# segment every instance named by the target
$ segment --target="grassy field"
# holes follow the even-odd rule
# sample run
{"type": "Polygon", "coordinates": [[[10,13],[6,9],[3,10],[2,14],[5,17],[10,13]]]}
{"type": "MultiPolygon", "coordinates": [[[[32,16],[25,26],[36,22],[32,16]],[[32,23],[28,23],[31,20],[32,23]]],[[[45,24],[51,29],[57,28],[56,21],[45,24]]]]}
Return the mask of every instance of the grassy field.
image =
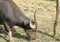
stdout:
{"type": "MultiPolygon", "coordinates": [[[[37,10],[37,14],[36,12],[37,16],[38,28],[39,32],[37,32],[37,35],[36,40],[30,41],[28,41],[27,35],[25,33],[21,27],[14,26],[13,31],[13,38],[15,42],[56,42],[60,42],[60,20],[59,18],[59,23],[57,28],[56,29],[56,33],[55,37],[56,38],[52,37],[53,33],[53,28],[56,14],[56,7],[55,9],[56,3],[52,1],[38,0],[13,0],[23,12],[26,16],[32,19],[34,19],[33,15],[34,17],[34,12],[36,8],[37,10]]],[[[8,38],[9,39],[7,34],[5,30],[1,32],[0,33],[0,42],[8,42],[8,38]]]]}

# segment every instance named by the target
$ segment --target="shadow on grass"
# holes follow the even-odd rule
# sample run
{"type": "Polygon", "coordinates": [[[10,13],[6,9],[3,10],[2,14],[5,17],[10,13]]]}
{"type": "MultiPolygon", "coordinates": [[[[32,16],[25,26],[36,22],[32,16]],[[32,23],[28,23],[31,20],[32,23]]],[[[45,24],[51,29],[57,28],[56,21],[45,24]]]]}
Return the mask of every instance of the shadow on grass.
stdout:
{"type": "Polygon", "coordinates": [[[4,37],[1,35],[0,34],[0,38],[4,38],[3,39],[7,41],[5,42],[9,42],[10,41],[5,38],[7,37],[4,37]]]}
{"type": "Polygon", "coordinates": [[[14,29],[13,32],[13,37],[20,38],[21,40],[21,38],[25,40],[30,41],[27,35],[22,35],[19,33],[14,29]]]}
{"type": "MultiPolygon", "coordinates": [[[[24,40],[30,41],[27,35],[22,35],[19,33],[14,29],[13,29],[12,33],[13,31],[13,37],[25,39],[24,40]]],[[[0,34],[5,34],[4,35],[4,36],[7,35],[8,35],[8,34],[5,29],[1,28],[3,29],[0,28],[0,34]]],[[[8,42],[10,42],[6,39],[7,38],[2,36],[2,35],[0,35],[0,37],[7,41],[8,42]]]]}
{"type": "Polygon", "coordinates": [[[51,37],[57,41],[59,41],[60,42],[60,39],[56,38],[52,35],[49,34],[39,30],[36,32],[43,34],[51,37]]]}
{"type": "MultiPolygon", "coordinates": [[[[21,38],[25,40],[29,41],[29,38],[26,35],[22,35],[19,33],[14,28],[12,32],[13,32],[13,37],[16,37],[16,38],[21,38]]],[[[51,37],[56,40],[55,40],[60,42],[60,39],[56,38],[54,36],[39,30],[37,31],[37,33],[40,33],[51,37]]],[[[3,30],[2,29],[0,30],[0,34],[6,34],[7,35],[6,31],[3,29],[3,30]],[[1,30],[2,30],[2,31],[1,30]]],[[[6,39],[6,37],[4,37],[2,35],[0,35],[0,37],[7,41],[7,42],[10,42],[6,39]]]]}
{"type": "Polygon", "coordinates": [[[21,38],[25,40],[29,41],[29,39],[26,35],[22,35],[19,33],[15,33],[14,32],[13,37],[20,38],[21,40],[21,38]]]}

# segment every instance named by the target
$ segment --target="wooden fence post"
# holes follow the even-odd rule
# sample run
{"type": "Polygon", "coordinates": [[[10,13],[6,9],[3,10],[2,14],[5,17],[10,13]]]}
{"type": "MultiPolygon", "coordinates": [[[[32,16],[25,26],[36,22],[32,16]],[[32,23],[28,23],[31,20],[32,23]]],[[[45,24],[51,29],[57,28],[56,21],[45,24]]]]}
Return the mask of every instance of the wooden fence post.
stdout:
{"type": "Polygon", "coordinates": [[[56,16],[54,26],[54,32],[53,37],[54,37],[56,33],[56,29],[58,24],[59,18],[59,0],[56,0],[56,16]]]}

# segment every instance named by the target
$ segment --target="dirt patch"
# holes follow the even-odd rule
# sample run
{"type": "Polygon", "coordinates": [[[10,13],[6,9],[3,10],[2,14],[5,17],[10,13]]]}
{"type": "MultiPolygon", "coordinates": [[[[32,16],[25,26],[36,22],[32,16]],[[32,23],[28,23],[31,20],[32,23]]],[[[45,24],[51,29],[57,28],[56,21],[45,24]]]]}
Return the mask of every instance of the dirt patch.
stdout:
{"type": "Polygon", "coordinates": [[[56,10],[56,4],[54,3],[42,2],[29,2],[31,3],[21,0],[23,1],[16,1],[14,0],[14,1],[21,9],[23,6],[24,10],[25,11],[29,11],[34,12],[34,9],[37,9],[43,11],[55,12],[56,10]]]}

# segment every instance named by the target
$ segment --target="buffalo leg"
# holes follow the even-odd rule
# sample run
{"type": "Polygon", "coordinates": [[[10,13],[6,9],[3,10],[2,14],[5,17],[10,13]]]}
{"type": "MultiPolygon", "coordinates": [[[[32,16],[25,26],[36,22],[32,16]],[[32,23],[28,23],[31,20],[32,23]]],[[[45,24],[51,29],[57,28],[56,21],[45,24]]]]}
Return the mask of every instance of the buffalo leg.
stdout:
{"type": "Polygon", "coordinates": [[[4,22],[4,26],[7,31],[9,36],[10,42],[14,42],[12,38],[12,30],[7,23],[8,22],[4,22]]]}

